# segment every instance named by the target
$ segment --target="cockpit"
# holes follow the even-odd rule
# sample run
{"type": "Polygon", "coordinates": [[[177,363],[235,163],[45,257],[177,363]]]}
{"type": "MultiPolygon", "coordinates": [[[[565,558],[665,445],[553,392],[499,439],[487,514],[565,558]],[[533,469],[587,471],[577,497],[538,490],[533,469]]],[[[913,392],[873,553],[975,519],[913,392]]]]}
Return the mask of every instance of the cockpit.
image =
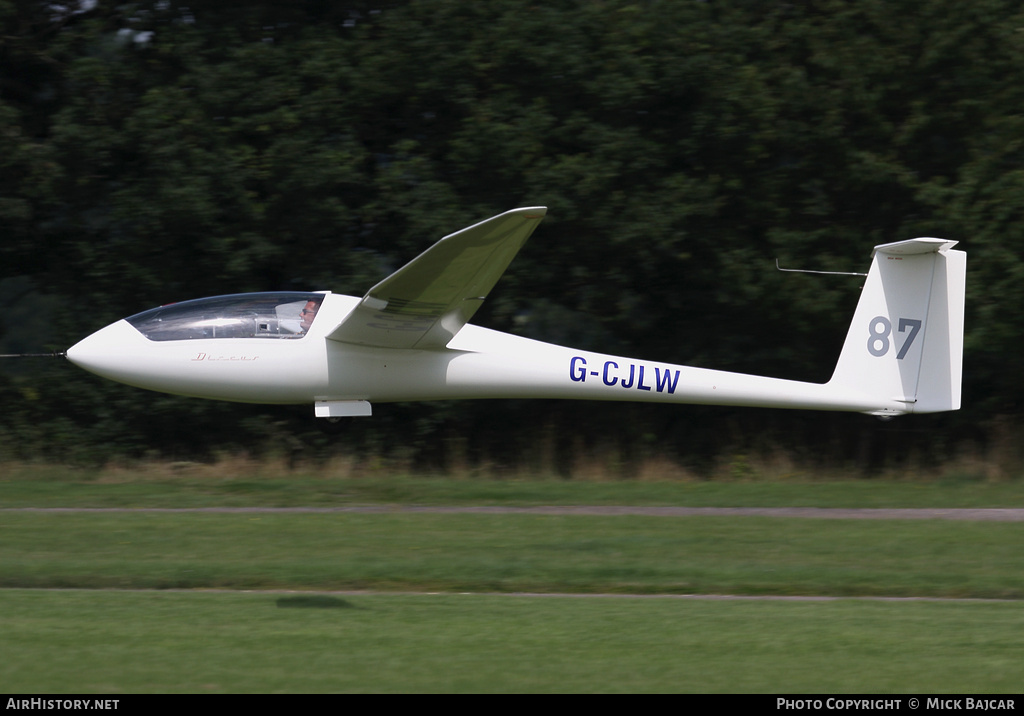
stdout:
{"type": "Polygon", "coordinates": [[[309,329],[324,298],[322,293],[288,292],[238,294],[193,300],[166,305],[137,314],[125,320],[150,340],[163,341],[226,338],[263,338],[294,339],[303,337],[309,329]]]}

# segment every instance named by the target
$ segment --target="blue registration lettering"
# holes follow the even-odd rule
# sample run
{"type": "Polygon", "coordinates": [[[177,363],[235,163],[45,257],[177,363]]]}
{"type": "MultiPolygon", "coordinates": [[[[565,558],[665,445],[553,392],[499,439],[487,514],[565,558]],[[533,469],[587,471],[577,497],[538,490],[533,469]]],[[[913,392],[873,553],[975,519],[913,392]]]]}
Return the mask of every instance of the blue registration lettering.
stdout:
{"type": "Polygon", "coordinates": [[[666,368],[663,374],[656,366],[655,370],[656,376],[656,384],[657,392],[664,392],[667,387],[668,394],[673,394],[677,386],[680,373],[679,370],[674,371],[674,377],[670,374],[673,372],[666,368]]]}
{"type": "Polygon", "coordinates": [[[637,390],[650,391],[651,387],[643,384],[644,374],[644,367],[642,364],[639,368],[639,374],[637,384],[637,390]]]}
{"type": "Polygon", "coordinates": [[[603,378],[604,385],[613,386],[618,382],[618,378],[614,377],[609,378],[609,369],[613,367],[618,369],[618,364],[612,361],[606,361],[604,365],[603,378]]]}
{"type": "Polygon", "coordinates": [[[632,387],[634,383],[634,379],[635,365],[631,364],[630,366],[629,381],[623,380],[622,381],[620,386],[627,389],[632,387]]]}
{"type": "Polygon", "coordinates": [[[575,356],[570,360],[570,379],[575,382],[584,382],[586,378],[586,369],[587,365],[586,361],[583,357],[575,356]]]}

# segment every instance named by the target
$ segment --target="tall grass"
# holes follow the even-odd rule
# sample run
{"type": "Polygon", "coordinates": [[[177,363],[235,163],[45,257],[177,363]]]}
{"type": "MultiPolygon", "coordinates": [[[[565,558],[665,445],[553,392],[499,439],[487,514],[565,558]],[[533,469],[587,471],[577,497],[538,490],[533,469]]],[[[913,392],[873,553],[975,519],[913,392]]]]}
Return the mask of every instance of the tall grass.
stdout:
{"type": "Polygon", "coordinates": [[[0,481],[24,476],[39,480],[49,475],[73,476],[100,484],[181,479],[224,481],[288,476],[324,480],[373,479],[398,475],[423,478],[438,477],[459,480],[568,480],[584,482],[724,482],[728,483],[829,481],[871,479],[876,481],[1001,483],[1019,481],[1024,475],[1024,443],[1004,434],[984,446],[975,444],[962,448],[953,458],[937,463],[920,454],[868,471],[855,464],[822,465],[785,450],[749,451],[740,449],[723,452],[711,465],[701,470],[663,454],[625,460],[619,452],[577,450],[569,460],[540,462],[511,466],[484,458],[473,461],[460,454],[439,468],[421,469],[400,455],[338,453],[326,458],[274,454],[257,458],[245,452],[219,454],[209,461],[177,461],[161,459],[117,459],[97,467],[70,466],[39,461],[9,461],[0,463],[0,481]]]}

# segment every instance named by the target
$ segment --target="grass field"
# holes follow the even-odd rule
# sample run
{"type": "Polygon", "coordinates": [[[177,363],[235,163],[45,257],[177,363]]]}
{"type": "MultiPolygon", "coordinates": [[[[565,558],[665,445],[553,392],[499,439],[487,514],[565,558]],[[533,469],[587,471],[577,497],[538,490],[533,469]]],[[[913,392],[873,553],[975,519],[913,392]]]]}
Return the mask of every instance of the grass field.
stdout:
{"type": "MultiPolygon", "coordinates": [[[[1019,691],[1024,679],[1024,531],[1018,523],[935,520],[875,520],[507,514],[366,513],[28,512],[0,510],[0,692],[85,693],[176,692],[437,691],[991,693],[1019,691]],[[1001,598],[1009,601],[771,601],[678,599],[683,594],[1001,598]],[[561,593],[579,596],[515,596],[516,592],[561,593]]],[[[211,474],[205,466],[90,472],[20,466],[0,472],[0,507],[138,507],[422,505],[515,506],[553,504],[866,507],[1021,507],[1024,493],[1019,484],[958,481],[599,482],[450,480],[409,477],[339,478],[319,473],[228,470],[211,474]]]]}
{"type": "Polygon", "coordinates": [[[695,601],[661,598],[542,598],[484,595],[397,595],[319,596],[237,593],[44,592],[0,590],[0,690],[38,693],[215,692],[502,692],[961,693],[1017,693],[1024,682],[1024,609],[1007,603],[695,601]]]}
{"type": "Polygon", "coordinates": [[[1024,598],[1024,530],[1019,523],[989,523],[934,520],[827,520],[750,517],[611,517],[515,514],[345,513],[317,514],[271,513],[12,513],[0,516],[0,587],[323,589],[502,592],[721,593],[725,594],[1024,598]]]}

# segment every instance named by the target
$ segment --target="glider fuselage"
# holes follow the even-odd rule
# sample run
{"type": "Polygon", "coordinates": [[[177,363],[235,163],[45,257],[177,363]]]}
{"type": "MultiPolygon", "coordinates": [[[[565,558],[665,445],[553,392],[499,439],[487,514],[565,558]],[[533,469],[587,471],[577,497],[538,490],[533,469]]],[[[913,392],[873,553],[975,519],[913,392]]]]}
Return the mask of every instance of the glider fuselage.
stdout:
{"type": "Polygon", "coordinates": [[[446,236],[359,298],[321,292],[275,292],[219,296],[163,306],[114,322],[67,350],[68,359],[89,371],[126,384],[172,394],[250,403],[313,403],[318,418],[370,414],[370,403],[481,398],[547,398],[711,404],[855,411],[884,416],[959,409],[960,401],[966,256],[950,240],[919,238],[878,245],[832,379],[823,385],[613,356],[549,344],[467,324],[547,211],[543,206],[511,210],[446,236]]]}
{"type": "MultiPolygon", "coordinates": [[[[747,405],[850,410],[854,395],[823,396],[821,385],[606,355],[541,342],[466,324],[445,349],[396,349],[355,345],[325,339],[324,331],[342,322],[361,300],[355,297],[325,293],[317,317],[306,334],[286,339],[255,337],[202,337],[153,341],[124,319],[89,336],[68,351],[68,358],[91,372],[128,385],[171,394],[239,402],[291,404],[359,401],[382,402],[488,398],[548,398],[747,405]]],[[[876,400],[865,400],[863,410],[889,409],[905,413],[906,406],[895,401],[885,407],[876,400]]]]}

